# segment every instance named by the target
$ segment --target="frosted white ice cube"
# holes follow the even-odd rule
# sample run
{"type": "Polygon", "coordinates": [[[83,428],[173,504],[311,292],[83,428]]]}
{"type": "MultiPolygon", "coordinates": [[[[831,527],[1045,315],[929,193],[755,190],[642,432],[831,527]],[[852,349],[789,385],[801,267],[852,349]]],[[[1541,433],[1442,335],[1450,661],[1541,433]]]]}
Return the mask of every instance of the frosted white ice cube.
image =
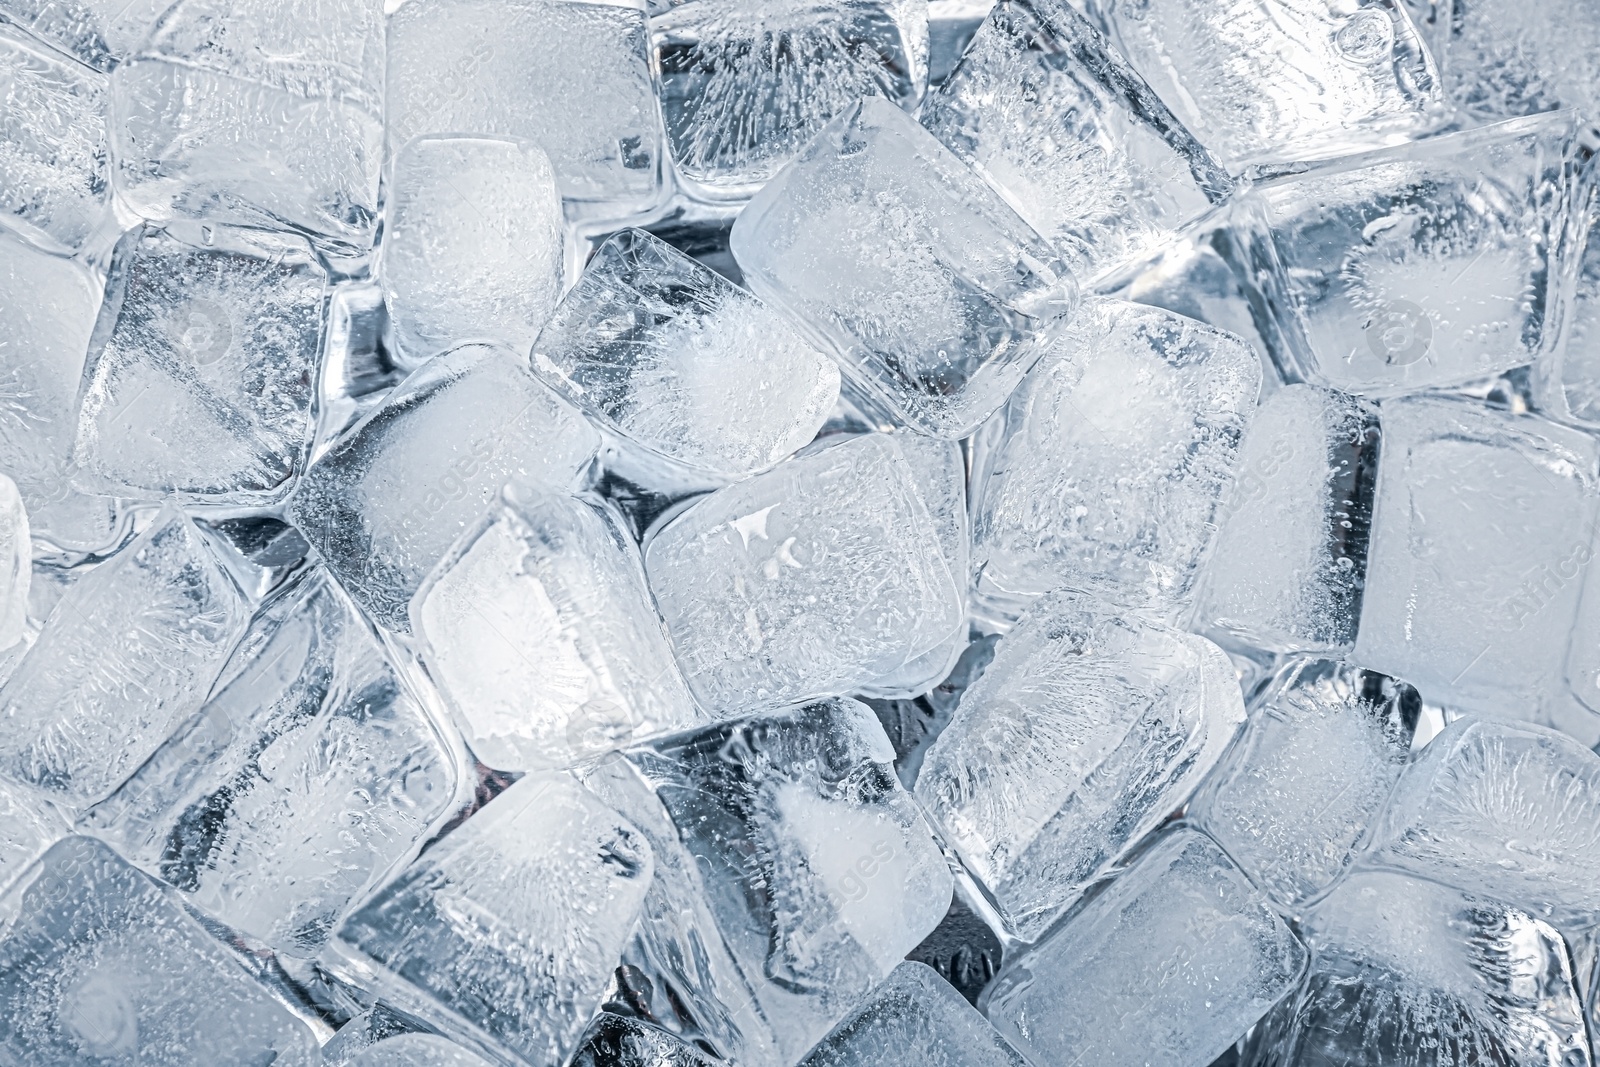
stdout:
{"type": "Polygon", "coordinates": [[[0,649],[8,648],[22,639],[27,623],[28,597],[31,581],[32,548],[27,513],[15,483],[0,472],[0,649]]]}
{"type": "Polygon", "coordinates": [[[137,46],[161,13],[170,5],[162,0],[0,0],[0,16],[96,71],[107,72],[137,46]]]}

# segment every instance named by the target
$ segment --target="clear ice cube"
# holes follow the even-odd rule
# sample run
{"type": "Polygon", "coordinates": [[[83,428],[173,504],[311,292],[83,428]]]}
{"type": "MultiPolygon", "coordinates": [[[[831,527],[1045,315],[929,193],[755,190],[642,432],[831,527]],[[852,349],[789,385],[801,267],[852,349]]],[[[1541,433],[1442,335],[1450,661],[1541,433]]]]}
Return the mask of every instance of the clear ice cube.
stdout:
{"type": "Polygon", "coordinates": [[[1252,700],[1249,719],[1237,744],[1218,765],[1189,806],[1186,816],[1221,844],[1255,884],[1286,909],[1295,909],[1320,895],[1341,878],[1387,800],[1408,759],[1420,698],[1402,683],[1327,660],[1297,660],[1288,665],[1265,693],[1252,700]]]}
{"type": "Polygon", "coordinates": [[[583,1046],[570,1062],[570,1067],[711,1067],[711,1062],[688,1045],[670,1036],[662,1030],[633,1018],[602,1012],[586,1032],[583,1046]]]}
{"type": "Polygon", "coordinates": [[[381,268],[386,302],[402,355],[409,363],[418,363],[465,340],[492,340],[526,352],[561,296],[564,247],[562,206],[548,156],[532,143],[494,138],[430,136],[413,140],[397,155],[386,197],[387,206],[381,268]]]}
{"type": "Polygon", "coordinates": [[[78,486],[101,495],[159,500],[173,493],[208,503],[249,505],[281,497],[304,464],[314,431],[313,406],[328,277],[303,240],[285,235],[208,228],[206,244],[193,244],[165,230],[141,225],[124,236],[116,246],[100,318],[89,347],[74,456],[78,486]]]}
{"type": "Polygon", "coordinates": [[[544,387],[511,351],[495,345],[463,345],[424,364],[385,398],[384,404],[340,439],[306,473],[289,505],[292,520],[319,551],[344,586],[373,619],[393,631],[408,632],[407,605],[423,580],[461,534],[484,513],[501,487],[516,478],[560,486],[571,482],[598,450],[599,436],[578,413],[544,387]]]}
{"type": "Polygon", "coordinates": [[[637,548],[615,520],[585,500],[519,486],[508,488],[489,513],[450,552],[420,590],[412,606],[412,626],[424,662],[476,756],[494,768],[517,770],[566,765],[652,734],[689,727],[702,718],[681,676],[645,581],[637,548]]]}
{"type": "Polygon", "coordinates": [[[313,1067],[320,1059],[312,1033],[226,953],[222,945],[158,886],[103,845],[83,837],[70,837],[55,845],[0,902],[7,923],[0,930],[0,1060],[32,1067],[75,1067],[87,1064],[149,1064],[153,1067],[184,1067],[201,1064],[272,1064],[276,1067],[313,1067]]]}
{"type": "Polygon", "coordinates": [[[791,0],[753,5],[734,0],[653,0],[649,5],[651,42],[659,72],[661,108],[676,170],[699,195],[715,199],[751,194],[795,155],[833,116],[866,95],[879,95],[902,107],[912,108],[921,96],[927,79],[928,7],[922,0],[857,0],[842,4],[807,4],[791,0]]]}
{"type": "Polygon", "coordinates": [[[1418,135],[1443,117],[1444,95],[1434,60],[1400,0],[1331,3],[1326,0],[1088,0],[1088,7],[1123,54],[1189,129],[1235,173],[1252,164],[1333,156],[1418,135]]]}
{"type": "Polygon", "coordinates": [[[51,846],[69,832],[68,820],[50,802],[37,793],[19,784],[0,777],[0,892],[4,890],[21,876],[23,872],[51,846]]]}
{"type": "Polygon", "coordinates": [[[1600,47],[1600,11],[1587,4],[1565,4],[1542,0],[1433,0],[1440,26],[1435,46],[1451,101],[1476,118],[1500,118],[1532,114],[1560,108],[1574,108],[1591,118],[1600,115],[1600,77],[1591,58],[1600,47]]]}
{"type": "Polygon", "coordinates": [[[1207,1067],[1299,981],[1307,963],[1305,947],[1215,844],[1198,832],[1182,829],[1165,838],[1045,940],[1006,965],[987,994],[984,1010],[999,1031],[1034,1063],[1091,1063],[1106,1067],[1207,1067]]]}
{"type": "Polygon", "coordinates": [[[783,317],[734,284],[643,230],[618,232],[601,245],[532,348],[532,366],[547,384],[617,433],[689,467],[718,474],[743,475],[772,465],[811,441],[838,400],[840,376],[836,363],[815,348],[783,317]]]}
{"type": "Polygon", "coordinates": [[[1008,196],[1029,224],[1058,244],[1076,277],[1088,279],[1161,245],[1178,225],[1203,212],[1231,186],[1228,177],[1119,55],[1067,0],[1002,0],[992,10],[948,80],[930,95],[921,112],[922,125],[1008,196]]]}
{"type": "Polygon", "coordinates": [[[0,772],[38,787],[70,807],[83,807],[104,797],[136,770],[203,701],[225,658],[245,628],[249,613],[244,597],[189,519],[169,505],[140,537],[72,584],[50,613],[36,642],[0,690],[0,772]]]}
{"type": "Polygon", "coordinates": [[[0,115],[0,225],[8,226],[49,251],[74,253],[83,243],[104,215],[109,192],[107,129],[108,87],[104,76],[65,59],[0,19],[0,97],[7,103],[0,115]]]}
{"type": "Polygon", "coordinates": [[[378,1043],[359,1053],[348,1061],[345,1067],[491,1067],[488,1061],[474,1053],[443,1038],[433,1035],[416,1033],[399,1035],[378,1043]]]}
{"type": "Polygon", "coordinates": [[[946,639],[962,620],[962,598],[920,493],[914,473],[891,436],[871,433],[822,449],[705,497],[652,536],[645,546],[646,570],[686,679],[707,709],[730,713],[842,693],[887,677],[946,639]]]}
{"type": "Polygon", "coordinates": [[[632,936],[654,870],[650,848],[637,830],[568,776],[526,776],[435,845],[347,915],[330,947],[329,962],[361,986],[446,1031],[531,1063],[562,1063],[572,1054],[587,1022],[599,1006],[626,941],[632,936]]]}
{"type": "Polygon", "coordinates": [[[1534,383],[1541,408],[1555,418],[1577,422],[1589,430],[1600,429],[1600,203],[1592,178],[1584,191],[1574,233],[1573,265],[1568,268],[1575,276],[1566,318],[1567,337],[1533,367],[1534,383]]]}
{"type": "Polygon", "coordinates": [[[978,609],[996,620],[1012,619],[1031,598],[1061,585],[1088,590],[1123,606],[1173,614],[1186,607],[1216,529],[1215,520],[1237,475],[1241,439],[1255,414],[1262,372],[1258,356],[1238,337],[1161,309],[1109,300],[1091,300],[1057,347],[1023,386],[1007,410],[1004,440],[980,491],[974,534],[973,587],[978,609]]]}
{"type": "Polygon", "coordinates": [[[1015,935],[1031,942],[1135,843],[1176,811],[1219,758],[1246,717],[1239,686],[1225,654],[1203,638],[1129,616],[1116,609],[1065,593],[1042,598],[1005,639],[982,677],[963,695],[954,717],[929,750],[917,778],[915,793],[964,863],[992,897],[1001,918],[1015,935]]]}
{"type": "Polygon", "coordinates": [[[879,97],[868,97],[841,113],[741,211],[732,231],[731,248],[751,288],[766,301],[790,312],[819,344],[831,349],[863,389],[905,424],[936,436],[964,438],[1001,405],[1046,348],[1076,304],[1076,284],[1054,250],[975,174],[896,106],[879,97]]]}
{"type": "Polygon", "coordinates": [[[27,512],[15,483],[4,474],[0,472],[0,649],[7,649],[22,639],[27,625],[28,597],[31,581],[32,550],[27,512]]]}
{"type": "Polygon", "coordinates": [[[24,29],[34,36],[96,71],[107,72],[136,47],[159,16],[171,4],[166,0],[0,0],[0,17],[24,29]]]}

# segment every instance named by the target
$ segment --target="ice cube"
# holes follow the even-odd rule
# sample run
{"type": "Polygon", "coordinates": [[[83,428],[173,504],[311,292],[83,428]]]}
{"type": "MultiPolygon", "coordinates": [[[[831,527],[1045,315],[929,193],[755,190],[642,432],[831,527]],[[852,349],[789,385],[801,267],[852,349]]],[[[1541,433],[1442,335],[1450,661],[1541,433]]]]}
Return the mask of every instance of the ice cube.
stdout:
{"type": "Polygon", "coordinates": [[[752,289],[765,300],[790,312],[821,345],[830,346],[859,385],[905,424],[936,436],[964,438],[1005,401],[1075,307],[1077,286],[1050,246],[965,165],[897,107],[880,97],[868,97],[841,113],[741,211],[732,231],[732,250],[752,289]]]}
{"type": "Polygon", "coordinates": [[[101,844],[82,837],[70,837],[55,845],[0,902],[8,923],[0,931],[0,1059],[33,1067],[66,1067],[83,1064],[272,1064],[276,1067],[312,1067],[320,1060],[313,1034],[262,987],[162,889],[101,844]]]}
{"type": "Polygon", "coordinates": [[[985,1011],[1000,1033],[1035,1063],[1092,1063],[1106,1067],[1206,1067],[1298,982],[1306,965],[1305,947],[1214,843],[1198,832],[1185,829],[1169,835],[1047,939],[1005,967],[989,991],[985,1011]]]}
{"type": "Polygon", "coordinates": [[[1573,421],[1591,430],[1600,428],[1600,196],[1585,195],[1576,220],[1572,269],[1575,277],[1566,319],[1568,336],[1532,369],[1540,407],[1554,418],[1573,421]]]}
{"type": "Polygon", "coordinates": [[[244,597],[190,521],[169,504],[141,536],[72,585],[51,612],[38,639],[0,691],[0,772],[37,786],[71,807],[83,807],[105,796],[143,763],[199,705],[249,618],[244,597]]]}
{"type": "Polygon", "coordinates": [[[1581,1001],[1573,980],[1567,945],[1554,928],[1513,908],[1474,898],[1442,886],[1389,874],[1365,873],[1354,876],[1314,909],[1301,928],[1313,955],[1306,987],[1283,1003],[1251,1039],[1241,1061],[1251,1067],[1280,1063],[1374,1067],[1397,1065],[1496,1063],[1516,1067],[1591,1063],[1581,1001]]]}
{"type": "Polygon", "coordinates": [[[837,365],[803,338],[788,321],[743,290],[643,230],[619,232],[601,245],[532,348],[532,366],[546,383],[619,434],[696,470],[742,476],[777,462],[811,441],[838,399],[840,377],[837,365]]]}
{"type": "Polygon", "coordinates": [[[329,961],[362,987],[469,1042],[483,1042],[530,1063],[563,1063],[573,1052],[633,931],[654,869],[650,849],[638,832],[566,775],[524,777],[357,907],[340,925],[329,961]]]}
{"type": "Polygon", "coordinates": [[[1008,195],[1026,220],[1060,247],[1075,275],[1084,280],[1157,247],[1181,223],[1203,212],[1231,187],[1229,178],[1166,107],[1067,0],[1002,0],[991,12],[951,76],[923,105],[921,121],[936,137],[1008,195]]]}
{"type": "MultiPolygon", "coordinates": [[[[1352,660],[1364,667],[1409,680],[1431,700],[1492,717],[1538,718],[1548,713],[1571,692],[1563,682],[1569,639],[1581,645],[1587,632],[1572,633],[1593,547],[1600,483],[1596,470],[1600,455],[1593,438],[1539,418],[1495,412],[1473,401],[1414,397],[1383,405],[1384,439],[1360,628],[1352,660]]],[[[1600,709],[1594,688],[1573,678],[1578,697],[1600,709]]]]}
{"type": "Polygon", "coordinates": [[[1561,332],[1562,305],[1556,284],[1570,268],[1564,231],[1585,193],[1573,166],[1575,119],[1566,112],[1502,123],[1326,163],[1258,187],[1252,196],[1264,217],[1265,234],[1249,253],[1258,297],[1270,308],[1285,339],[1276,357],[1302,379],[1379,397],[1468,382],[1528,363],[1552,349],[1561,332]]]}
{"type": "Polygon", "coordinates": [[[920,1067],[932,1063],[960,1064],[964,1067],[1026,1067],[1026,1061],[997,1034],[991,1025],[932,969],[921,963],[902,962],[854,1013],[840,1024],[802,1061],[802,1067],[920,1067]]]}
{"type": "Polygon", "coordinates": [[[400,1035],[378,1043],[349,1060],[346,1067],[491,1067],[488,1061],[464,1048],[438,1036],[417,1033],[400,1035]]]}
{"type": "Polygon", "coordinates": [[[360,254],[371,246],[376,213],[383,130],[383,9],[380,0],[181,0],[168,9],[131,57],[112,73],[112,139],[118,192],[144,217],[157,220],[184,217],[306,230],[333,250],[360,254]]]}
{"type": "Polygon", "coordinates": [[[444,559],[413,600],[411,624],[425,662],[475,755],[493,767],[511,770],[566,765],[644,736],[691,726],[703,719],[682,679],[644,579],[637,548],[613,519],[585,500],[513,486],[444,559]]]}
{"type": "Polygon", "coordinates": [[[562,294],[563,212],[548,156],[532,143],[493,138],[430,136],[413,140],[398,155],[389,189],[381,271],[387,304],[403,356],[414,364],[466,340],[496,340],[520,352],[528,349],[562,294]]]}
{"type": "Polygon", "coordinates": [[[174,492],[209,503],[255,504],[281,497],[305,462],[314,428],[312,411],[328,277],[303,240],[285,235],[208,228],[205,244],[193,244],[165,230],[143,225],[125,234],[116,247],[104,303],[89,349],[74,458],[78,486],[101,495],[159,500],[174,492]]]}
{"type": "Polygon", "coordinates": [[[76,252],[104,215],[109,190],[107,132],[108,87],[104,76],[70,62],[0,19],[0,95],[7,103],[0,115],[0,225],[7,225],[49,252],[76,252]]]}
{"type": "Polygon", "coordinates": [[[27,513],[15,483],[4,474],[0,472],[0,649],[8,648],[22,639],[27,623],[28,596],[31,580],[32,551],[27,513]]]}
{"type": "Polygon", "coordinates": [[[663,132],[652,86],[644,3],[605,3],[576,0],[410,0],[388,19],[387,138],[392,155],[414,138],[428,133],[463,133],[514,138],[535,143],[549,155],[561,195],[582,205],[580,211],[619,219],[650,211],[663,196],[663,132]]]}
{"type": "Polygon", "coordinates": [[[1434,45],[1452,102],[1476,118],[1501,118],[1574,107],[1591,119],[1600,114],[1600,81],[1591,58],[1600,46],[1600,12],[1590,5],[1553,3],[1548,0],[1513,2],[1506,0],[1457,0],[1452,4],[1434,0],[1433,6],[1440,8],[1438,36],[1434,45]]]}
{"type": "Polygon", "coordinates": [[[1324,158],[1416,136],[1443,118],[1444,94],[1432,55],[1399,0],[1333,4],[1322,0],[1089,0],[1088,6],[1118,48],[1169,107],[1230,170],[1238,172],[1250,164],[1324,158]]]}
{"type": "Polygon", "coordinates": [[[1505,902],[1555,922],[1591,926],[1600,914],[1600,845],[1593,830],[1600,821],[1600,758],[1566,735],[1536,725],[1461,719],[1434,738],[1402,776],[1374,836],[1374,848],[1364,865],[1396,870],[1505,902]]]}
{"type": "Polygon", "coordinates": [[[1242,437],[1255,413],[1262,371],[1257,355],[1237,337],[1160,309],[1114,301],[1089,301],[1077,322],[1013,400],[1006,418],[1006,439],[981,489],[974,533],[974,593],[978,609],[998,622],[1013,617],[1031,598],[1063,584],[1093,592],[1123,606],[1174,615],[1186,607],[1216,528],[1215,519],[1235,480],[1242,437]]]}
{"type": "Polygon", "coordinates": [[[52,845],[68,833],[69,825],[66,819],[48,800],[18,784],[0,777],[0,892],[16,881],[28,867],[52,845]]]}
{"type": "Polygon", "coordinates": [[[1295,909],[1323,893],[1341,877],[1388,798],[1407,761],[1420,702],[1417,692],[1404,684],[1331,661],[1301,659],[1288,664],[1264,694],[1252,700],[1250,718],[1238,743],[1215,769],[1188,808],[1188,818],[1211,835],[1254,882],[1285,909],[1295,909]]]}
{"type": "Polygon", "coordinates": [[[710,1062],[689,1046],[675,1039],[661,1030],[632,1018],[602,1012],[586,1032],[583,1046],[570,1062],[570,1067],[710,1067],[710,1062]]]}
{"type": "Polygon", "coordinates": [[[337,442],[306,474],[290,504],[291,518],[322,555],[338,579],[374,620],[395,631],[408,631],[407,605],[422,581],[455,541],[486,509],[500,488],[515,477],[560,486],[571,482],[597,452],[598,435],[579,414],[542,386],[512,352],[496,345],[463,345],[424,364],[388,395],[383,405],[337,442]]]}
{"type": "Polygon", "coordinates": [[[0,17],[26,30],[34,36],[96,71],[106,72],[137,46],[150,27],[169,4],[164,0],[0,0],[0,17]]]}
{"type": "Polygon", "coordinates": [[[80,824],[117,847],[123,856],[180,889],[194,905],[291,956],[313,955],[342,911],[366,886],[415,845],[456,800],[457,760],[351,603],[320,567],[308,570],[256,617],[207,702],[133,777],[87,815],[80,824]]]}
{"type": "Polygon", "coordinates": [[[629,959],[672,1001],[688,1003],[703,1035],[724,1058],[758,1067],[793,1064],[900,962],[943,918],[951,897],[951,873],[914,803],[893,776],[891,748],[870,709],[852,700],[834,700],[689,731],[632,748],[591,772],[594,787],[640,827],[657,856],[657,879],[629,959]]]}
{"type": "Polygon", "coordinates": [[[1220,521],[1220,529],[1197,596],[1196,622],[1220,644],[1278,652],[1350,650],[1356,638],[1370,539],[1379,443],[1377,408],[1347,394],[1296,383],[1264,399],[1245,439],[1238,460],[1239,475],[1220,521]]]}
{"type": "Polygon", "coordinates": [[[649,4],[651,41],[660,75],[660,100],[676,171],[699,196],[717,199],[751,194],[797,153],[835,115],[866,95],[880,95],[898,106],[912,108],[921,96],[927,80],[928,6],[920,0],[870,0],[834,5],[787,2],[751,5],[734,0],[654,0],[649,4]]]}
{"type": "Polygon", "coordinates": [[[1142,620],[1105,605],[1065,593],[1042,598],[1004,640],[984,675],[963,696],[954,718],[930,748],[917,779],[916,794],[970,871],[983,883],[1011,932],[1030,942],[1140,838],[1177,810],[1220,756],[1246,717],[1240,691],[1227,657],[1206,639],[1142,620]]]}
{"type": "Polygon", "coordinates": [[[648,541],[644,557],[650,585],[666,621],[679,662],[693,691],[709,710],[731,713],[841,693],[889,676],[948,637],[962,620],[962,599],[910,467],[891,436],[872,433],[820,450],[699,500],[648,541]]]}

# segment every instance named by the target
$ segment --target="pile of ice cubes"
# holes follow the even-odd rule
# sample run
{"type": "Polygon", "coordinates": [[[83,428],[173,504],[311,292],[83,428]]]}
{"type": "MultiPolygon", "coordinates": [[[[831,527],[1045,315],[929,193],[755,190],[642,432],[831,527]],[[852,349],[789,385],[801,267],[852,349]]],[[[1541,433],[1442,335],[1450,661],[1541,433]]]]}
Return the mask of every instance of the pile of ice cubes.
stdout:
{"type": "Polygon", "coordinates": [[[1600,1013],[1600,391],[1600,6],[1581,0],[439,0],[0,0],[0,1065],[7,1067],[1074,1067],[1593,1067],[1600,1013]]]}

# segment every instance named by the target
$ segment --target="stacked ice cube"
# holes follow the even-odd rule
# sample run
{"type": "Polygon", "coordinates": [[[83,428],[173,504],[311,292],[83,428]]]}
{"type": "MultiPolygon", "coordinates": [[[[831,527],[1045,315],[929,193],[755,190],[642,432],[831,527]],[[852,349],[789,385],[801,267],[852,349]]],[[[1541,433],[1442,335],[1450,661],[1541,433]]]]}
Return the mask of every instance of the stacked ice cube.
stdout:
{"type": "Polygon", "coordinates": [[[241,0],[0,0],[0,936],[0,1065],[372,1067],[1072,1067],[1594,1065],[1600,1013],[1600,373],[1600,14],[1545,0],[241,0]]]}

